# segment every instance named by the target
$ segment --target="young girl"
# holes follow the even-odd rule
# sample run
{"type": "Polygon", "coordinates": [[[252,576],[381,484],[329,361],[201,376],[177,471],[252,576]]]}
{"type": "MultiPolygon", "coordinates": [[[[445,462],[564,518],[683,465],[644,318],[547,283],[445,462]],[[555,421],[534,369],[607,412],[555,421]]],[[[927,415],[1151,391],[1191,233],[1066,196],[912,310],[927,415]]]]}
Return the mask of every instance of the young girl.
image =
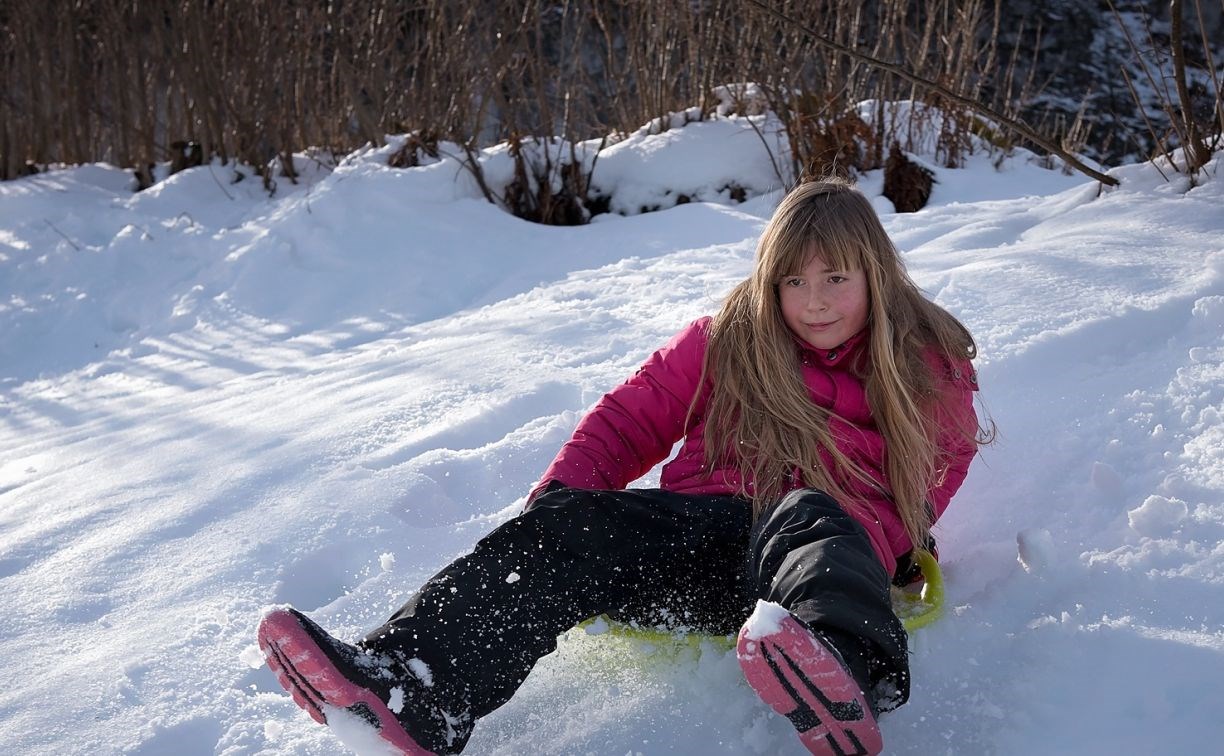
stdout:
{"type": "Polygon", "coordinates": [[[890,581],[906,570],[913,547],[930,545],[929,530],[964,479],[978,446],[979,426],[973,408],[975,343],[952,315],[921,296],[867,200],[842,180],[802,184],[782,200],[759,243],[753,274],[732,291],[718,315],[691,323],[589,411],[542,477],[523,511],[428,581],[388,622],[353,645],[337,640],[296,610],[280,607],[265,614],[258,635],[268,663],[297,703],[322,724],[335,709],[347,709],[376,727],[382,739],[407,755],[459,753],[477,721],[510,699],[538,659],[554,650],[558,635],[599,613],[647,624],[666,623],[723,635],[739,631],[737,654],[748,682],[767,704],[789,718],[812,754],[876,754],[883,745],[875,717],[908,700],[907,634],[890,606],[890,581]],[[659,462],[683,439],[679,452],[663,469],[659,489],[625,489],[659,462]]]}

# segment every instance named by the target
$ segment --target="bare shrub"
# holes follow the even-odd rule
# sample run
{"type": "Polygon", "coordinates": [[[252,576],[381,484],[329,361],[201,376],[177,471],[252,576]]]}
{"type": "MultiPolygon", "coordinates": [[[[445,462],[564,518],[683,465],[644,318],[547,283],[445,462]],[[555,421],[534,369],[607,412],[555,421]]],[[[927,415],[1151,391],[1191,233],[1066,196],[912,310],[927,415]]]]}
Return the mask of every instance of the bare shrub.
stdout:
{"type": "Polygon", "coordinates": [[[7,0],[0,9],[0,178],[16,177],[27,165],[105,160],[132,169],[142,187],[154,180],[153,165],[170,162],[173,171],[216,160],[250,164],[271,192],[279,180],[297,180],[292,155],[308,148],[340,155],[364,144],[382,145],[387,133],[411,135],[390,162],[411,168],[446,142],[459,145],[461,159],[487,199],[544,222],[570,222],[598,201],[587,196],[597,161],[566,155],[581,141],[630,133],[649,122],[661,130],[718,112],[720,84],[757,83],[789,144],[788,152],[774,155],[780,184],[818,173],[859,171],[883,165],[886,145],[912,146],[927,123],[891,119],[882,103],[904,99],[940,108],[938,161],[955,166],[980,145],[970,134],[990,131],[987,149],[1010,149],[1018,103],[1038,88],[1016,48],[1005,57],[998,43],[999,0],[826,0],[819,2],[724,0],[520,0],[511,4],[482,0],[360,0],[326,3],[309,0],[7,0]],[[480,148],[516,139],[517,185],[506,197],[481,174],[480,148]],[[985,117],[976,107],[992,106],[998,116],[985,117]],[[860,103],[873,101],[873,112],[860,112],[860,103]]]}
{"type": "Polygon", "coordinates": [[[1171,0],[1168,35],[1155,33],[1153,19],[1140,11],[1137,15],[1145,37],[1137,39],[1128,21],[1135,16],[1129,14],[1125,17],[1113,3],[1109,3],[1115,20],[1122,31],[1133,54],[1133,62],[1168,127],[1159,128],[1147,110],[1151,102],[1145,102],[1130,71],[1122,66],[1121,73],[1164,162],[1174,170],[1186,173],[1193,180],[1210,159],[1213,151],[1224,145],[1224,91],[1221,87],[1209,43],[1200,0],[1194,0],[1194,12],[1200,32],[1201,49],[1194,51],[1184,33],[1185,10],[1183,0],[1171,0]],[[1183,150],[1183,161],[1175,160],[1172,153],[1179,147],[1183,150]],[[1199,68],[1195,81],[1191,81],[1191,68],[1199,68]],[[1168,85],[1171,80],[1174,88],[1171,93],[1168,85]]]}
{"type": "Polygon", "coordinates": [[[409,168],[421,166],[423,155],[436,160],[440,156],[439,145],[439,140],[436,134],[430,131],[422,132],[417,131],[408,134],[404,142],[388,159],[388,165],[397,168],[409,168]]]}
{"type": "Polygon", "coordinates": [[[890,149],[889,156],[885,163],[884,170],[883,195],[892,202],[897,212],[915,212],[925,206],[929,200],[934,185],[934,175],[930,170],[911,161],[902,152],[898,144],[894,142],[890,149]]]}
{"type": "Polygon", "coordinates": [[[570,144],[568,159],[562,159],[562,150],[567,149],[563,141],[554,138],[526,141],[512,134],[508,142],[510,156],[514,162],[514,178],[507,186],[503,198],[505,206],[517,217],[549,225],[580,225],[586,223],[589,217],[585,204],[589,185],[589,173],[570,144]]]}

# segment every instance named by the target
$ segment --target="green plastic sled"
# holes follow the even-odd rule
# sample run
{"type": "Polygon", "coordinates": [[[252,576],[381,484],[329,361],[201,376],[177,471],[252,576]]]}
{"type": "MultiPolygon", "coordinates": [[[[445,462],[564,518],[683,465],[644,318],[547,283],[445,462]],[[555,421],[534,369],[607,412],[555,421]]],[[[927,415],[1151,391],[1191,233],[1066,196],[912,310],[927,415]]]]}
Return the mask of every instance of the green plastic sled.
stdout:
{"type": "MultiPolygon", "coordinates": [[[[932,624],[942,613],[945,595],[942,575],[938,562],[932,554],[924,550],[915,550],[913,558],[924,576],[919,590],[892,588],[892,601],[894,610],[909,633],[932,624]]],[[[605,633],[611,637],[642,642],[655,648],[686,647],[697,649],[705,642],[729,650],[735,643],[735,636],[713,636],[700,633],[622,623],[602,616],[587,620],[580,625],[593,635],[605,633]],[[606,625],[606,629],[595,630],[600,625],[606,625]]]]}

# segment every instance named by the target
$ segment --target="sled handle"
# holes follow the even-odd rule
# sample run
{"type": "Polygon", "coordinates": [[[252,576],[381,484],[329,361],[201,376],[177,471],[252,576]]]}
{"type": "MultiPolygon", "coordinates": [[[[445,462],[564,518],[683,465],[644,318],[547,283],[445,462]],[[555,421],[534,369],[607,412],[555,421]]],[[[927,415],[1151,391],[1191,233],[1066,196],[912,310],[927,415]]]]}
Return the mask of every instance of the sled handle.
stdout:
{"type": "Polygon", "coordinates": [[[912,557],[922,572],[924,583],[919,595],[923,610],[902,620],[907,633],[930,625],[942,615],[945,597],[944,583],[941,569],[934,555],[924,549],[915,549],[912,557]]]}

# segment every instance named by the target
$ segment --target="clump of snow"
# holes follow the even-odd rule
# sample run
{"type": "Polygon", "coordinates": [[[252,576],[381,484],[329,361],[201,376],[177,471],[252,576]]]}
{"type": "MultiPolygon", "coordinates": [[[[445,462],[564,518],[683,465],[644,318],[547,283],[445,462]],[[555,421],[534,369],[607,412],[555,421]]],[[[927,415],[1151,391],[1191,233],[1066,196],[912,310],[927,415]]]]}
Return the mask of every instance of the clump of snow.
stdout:
{"type": "Polygon", "coordinates": [[[513,571],[506,576],[505,583],[512,584],[519,581],[521,577],[517,572],[513,571]]]}
{"type": "Polygon", "coordinates": [[[380,566],[383,571],[390,571],[394,568],[396,561],[394,554],[389,552],[380,554],[379,561],[380,566]]]}
{"type": "Polygon", "coordinates": [[[1031,528],[1020,531],[1017,535],[1018,561],[1025,570],[1030,573],[1040,572],[1047,568],[1054,559],[1056,551],[1052,535],[1048,530],[1041,528],[1031,528]]]}
{"type": "Polygon", "coordinates": [[[746,622],[742,631],[744,637],[754,640],[780,632],[782,622],[791,616],[789,612],[779,604],[762,600],[758,600],[752,613],[746,622]]]}
{"type": "Polygon", "coordinates": [[[344,709],[324,704],[322,707],[327,721],[327,728],[349,751],[362,756],[402,756],[402,751],[380,737],[377,728],[359,716],[344,709]]]}
{"type": "Polygon", "coordinates": [[[718,85],[712,89],[712,94],[720,100],[715,110],[719,116],[727,116],[734,113],[753,116],[766,113],[769,108],[768,98],[763,88],[755,82],[743,82],[718,85]]]}
{"type": "Polygon", "coordinates": [[[397,686],[391,689],[389,698],[386,704],[389,710],[397,715],[402,713],[405,702],[404,688],[397,686]]]}
{"type": "Polygon", "coordinates": [[[264,737],[269,741],[274,742],[280,739],[284,732],[285,728],[282,722],[274,720],[270,720],[264,723],[264,737]]]}
{"type": "Polygon", "coordinates": [[[1155,495],[1151,495],[1139,506],[1129,511],[1127,516],[1130,528],[1140,535],[1157,538],[1171,535],[1177,531],[1186,520],[1189,514],[1189,508],[1186,502],[1179,499],[1155,495]]]}
{"type": "Polygon", "coordinates": [[[1224,296],[1218,295],[1213,295],[1196,299],[1192,309],[1192,315],[1205,331],[1214,331],[1217,336],[1224,335],[1224,296]]]}
{"type": "Polygon", "coordinates": [[[413,658],[408,661],[409,670],[427,687],[432,687],[433,683],[432,671],[426,662],[418,658],[413,658]]]}
{"type": "Polygon", "coordinates": [[[264,666],[265,662],[263,653],[257,644],[250,644],[240,653],[239,658],[245,665],[252,669],[260,669],[264,666]]]}

